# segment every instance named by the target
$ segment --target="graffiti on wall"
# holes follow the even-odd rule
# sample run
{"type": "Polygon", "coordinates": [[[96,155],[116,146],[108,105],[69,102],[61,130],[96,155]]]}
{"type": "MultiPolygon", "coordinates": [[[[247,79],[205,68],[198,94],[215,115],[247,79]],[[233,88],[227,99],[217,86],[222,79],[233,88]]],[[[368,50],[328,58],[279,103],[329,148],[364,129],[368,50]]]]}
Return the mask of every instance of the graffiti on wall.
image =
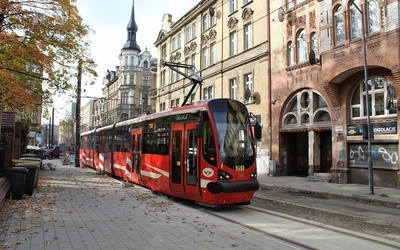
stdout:
{"type": "MultiPolygon", "coordinates": [[[[399,158],[398,151],[398,144],[375,144],[371,146],[371,157],[373,161],[373,166],[376,167],[391,169],[398,169],[399,158]]],[[[353,144],[355,145],[349,145],[349,155],[348,153],[349,161],[349,167],[366,167],[368,158],[368,149],[367,145],[353,144]]]]}

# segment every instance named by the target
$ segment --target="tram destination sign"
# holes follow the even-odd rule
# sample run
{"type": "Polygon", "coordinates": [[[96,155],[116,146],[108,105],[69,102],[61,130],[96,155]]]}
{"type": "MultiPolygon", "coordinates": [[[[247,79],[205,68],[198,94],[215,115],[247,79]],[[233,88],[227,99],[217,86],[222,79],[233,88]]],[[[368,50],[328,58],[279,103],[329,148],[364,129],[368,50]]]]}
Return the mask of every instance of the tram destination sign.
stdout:
{"type": "MultiPolygon", "coordinates": [[[[382,123],[371,123],[372,128],[375,135],[392,134],[397,134],[397,122],[384,122],[382,123]]],[[[350,136],[354,136],[361,135],[363,134],[363,130],[366,129],[366,124],[356,124],[352,125],[347,125],[347,135],[350,136]]]]}

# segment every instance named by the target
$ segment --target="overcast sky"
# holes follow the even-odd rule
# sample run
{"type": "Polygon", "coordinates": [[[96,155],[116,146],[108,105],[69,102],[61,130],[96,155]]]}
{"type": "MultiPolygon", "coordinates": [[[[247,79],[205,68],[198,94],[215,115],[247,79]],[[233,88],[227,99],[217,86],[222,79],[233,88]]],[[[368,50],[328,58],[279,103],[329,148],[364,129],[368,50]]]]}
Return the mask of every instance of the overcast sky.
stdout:
{"type": "MultiPolygon", "coordinates": [[[[101,88],[102,80],[107,70],[114,70],[119,64],[118,58],[122,48],[127,39],[127,26],[130,20],[133,0],[77,0],[77,6],[81,16],[84,20],[96,33],[90,36],[90,40],[92,41],[91,52],[93,58],[98,65],[97,72],[99,76],[95,85],[89,86],[84,78],[82,85],[82,96],[98,97],[102,96],[101,88]]],[[[135,19],[138,26],[137,38],[137,42],[143,52],[146,48],[151,53],[153,57],[157,57],[157,51],[154,44],[161,29],[163,15],[167,13],[172,15],[172,21],[176,21],[198,4],[201,0],[135,0],[135,19]]],[[[71,114],[71,103],[76,101],[69,94],[64,96],[57,96],[54,101],[55,113],[55,123],[58,124],[58,121],[64,119],[67,114],[71,114]]],[[[81,98],[82,105],[88,102],[89,98],[81,98]]],[[[43,119],[43,123],[49,122],[47,119],[43,119]]]]}

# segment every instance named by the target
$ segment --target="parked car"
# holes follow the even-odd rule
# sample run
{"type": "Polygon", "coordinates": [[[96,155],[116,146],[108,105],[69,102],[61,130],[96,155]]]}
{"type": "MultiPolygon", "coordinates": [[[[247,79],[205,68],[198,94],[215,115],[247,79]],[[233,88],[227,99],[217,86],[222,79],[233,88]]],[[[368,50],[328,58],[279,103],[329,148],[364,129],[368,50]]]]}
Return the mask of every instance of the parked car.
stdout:
{"type": "Polygon", "coordinates": [[[44,157],[47,158],[59,158],[61,153],[60,147],[58,146],[56,146],[52,148],[46,148],[42,149],[44,152],[44,157]]]}

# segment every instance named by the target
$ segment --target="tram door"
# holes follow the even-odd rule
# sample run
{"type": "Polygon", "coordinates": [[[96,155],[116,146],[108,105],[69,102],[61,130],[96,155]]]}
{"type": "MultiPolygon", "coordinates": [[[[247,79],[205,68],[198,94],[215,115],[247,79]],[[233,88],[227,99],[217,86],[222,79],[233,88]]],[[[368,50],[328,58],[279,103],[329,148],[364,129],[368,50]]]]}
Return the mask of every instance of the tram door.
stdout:
{"type": "Polygon", "coordinates": [[[132,131],[131,136],[131,160],[132,158],[131,167],[131,179],[133,180],[140,181],[140,161],[141,149],[142,133],[140,129],[136,129],[132,131]]]}
{"type": "Polygon", "coordinates": [[[196,126],[195,124],[180,124],[176,125],[172,125],[171,149],[170,151],[171,155],[170,176],[171,190],[184,193],[196,195],[200,195],[199,182],[199,172],[197,142],[195,134],[196,126]]]}

